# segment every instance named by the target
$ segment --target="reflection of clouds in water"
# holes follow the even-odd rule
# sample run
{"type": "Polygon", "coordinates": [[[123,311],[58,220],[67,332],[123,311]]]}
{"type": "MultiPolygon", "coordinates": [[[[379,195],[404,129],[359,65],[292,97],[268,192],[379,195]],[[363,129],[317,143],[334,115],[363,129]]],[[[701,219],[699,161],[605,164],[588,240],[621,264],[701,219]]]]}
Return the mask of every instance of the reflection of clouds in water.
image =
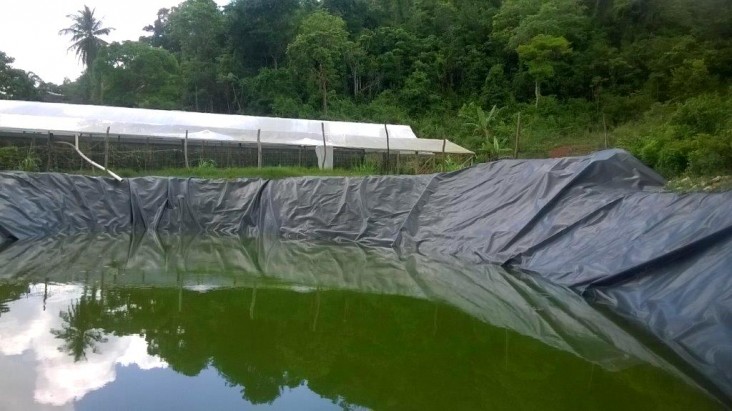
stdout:
{"type": "MultiPolygon", "coordinates": [[[[106,336],[108,341],[97,344],[97,351],[87,350],[85,359],[76,363],[71,355],[58,349],[63,343],[49,331],[63,327],[59,313],[68,309],[69,305],[81,296],[82,290],[81,286],[65,285],[49,285],[45,311],[43,311],[44,285],[31,286],[31,294],[8,304],[10,311],[0,318],[0,354],[8,356],[33,353],[29,357],[35,360],[36,375],[34,398],[39,403],[60,406],[102,387],[116,378],[115,369],[116,363],[125,366],[134,364],[143,370],[168,366],[159,357],[147,355],[147,342],[140,336],[106,336]]],[[[22,393],[17,391],[7,392],[0,387],[0,398],[22,393]]]]}

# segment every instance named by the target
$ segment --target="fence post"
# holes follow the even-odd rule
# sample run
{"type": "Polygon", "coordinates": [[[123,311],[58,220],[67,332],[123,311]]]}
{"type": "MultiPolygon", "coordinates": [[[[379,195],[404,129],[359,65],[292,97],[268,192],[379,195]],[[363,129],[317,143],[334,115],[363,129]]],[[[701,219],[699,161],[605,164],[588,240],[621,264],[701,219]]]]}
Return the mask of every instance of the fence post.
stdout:
{"type": "Polygon", "coordinates": [[[48,134],[47,143],[47,164],[46,171],[51,171],[51,167],[52,149],[52,142],[53,134],[49,130],[48,134]]]}
{"type": "MultiPolygon", "coordinates": [[[[81,149],[80,142],[83,136],[83,133],[77,133],[75,136],[75,146],[79,149],[81,149]]],[[[79,159],[80,163],[79,171],[83,170],[84,165],[85,163],[84,159],[80,157],[79,159]]]]}
{"type": "Polygon", "coordinates": [[[388,128],[386,124],[384,124],[384,126],[386,134],[386,149],[387,147],[386,156],[386,170],[387,174],[389,174],[390,156],[390,142],[388,128]]]}
{"type": "Polygon", "coordinates": [[[262,168],[262,155],[261,134],[261,129],[258,129],[257,134],[257,168],[260,169],[262,168]]]}
{"type": "Polygon", "coordinates": [[[298,166],[301,167],[302,167],[302,160],[303,146],[301,145],[298,150],[298,166]]]}
{"type": "Polygon", "coordinates": [[[519,111],[518,115],[517,124],[517,128],[515,141],[514,154],[514,159],[518,159],[519,143],[520,139],[521,119],[521,114],[519,111]]]}
{"type": "Polygon", "coordinates": [[[109,152],[109,139],[110,127],[108,126],[106,130],[105,140],[104,145],[104,168],[106,169],[108,168],[109,152]]]}
{"type": "Polygon", "coordinates": [[[443,138],[442,152],[441,154],[442,164],[441,168],[444,173],[445,170],[445,160],[446,142],[446,138],[443,138]]]}
{"type": "Polygon", "coordinates": [[[185,133],[184,144],[184,160],[186,169],[189,169],[188,149],[188,131],[187,129],[185,133]]]}
{"type": "Polygon", "coordinates": [[[605,149],[608,149],[609,145],[608,138],[606,121],[606,117],[604,111],[602,117],[603,122],[604,138],[605,149]]]}
{"type": "Polygon", "coordinates": [[[323,158],[322,162],[321,169],[324,169],[325,167],[327,155],[327,150],[326,139],[325,135],[324,122],[321,122],[321,126],[323,142],[323,158]]]}
{"type": "Polygon", "coordinates": [[[150,143],[150,137],[146,137],[146,149],[147,153],[145,163],[145,169],[147,172],[148,168],[151,166],[152,160],[152,155],[150,143]]]}

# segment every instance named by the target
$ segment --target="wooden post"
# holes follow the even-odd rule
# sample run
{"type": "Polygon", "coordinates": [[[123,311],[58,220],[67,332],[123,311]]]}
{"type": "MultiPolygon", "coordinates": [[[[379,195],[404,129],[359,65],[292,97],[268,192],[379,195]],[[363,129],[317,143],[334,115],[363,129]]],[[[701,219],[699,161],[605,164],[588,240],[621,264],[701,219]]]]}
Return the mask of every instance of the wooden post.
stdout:
{"type": "MultiPolygon", "coordinates": [[[[82,136],[83,138],[83,133],[79,133],[75,135],[75,145],[80,151],[81,149],[80,143],[82,136]]],[[[80,165],[79,170],[83,170],[84,165],[85,163],[84,159],[80,157],[79,159],[80,163],[80,165]]]]}
{"type": "Polygon", "coordinates": [[[184,144],[184,160],[186,169],[190,168],[189,167],[188,150],[188,131],[187,129],[185,133],[184,144]]]}
{"type": "Polygon", "coordinates": [[[323,141],[323,158],[322,162],[321,169],[324,169],[325,167],[327,155],[327,150],[326,139],[325,135],[324,122],[321,122],[322,135],[323,141]]]}
{"type": "Polygon", "coordinates": [[[150,144],[150,137],[146,137],[146,148],[147,154],[145,164],[145,169],[147,170],[151,166],[152,160],[152,154],[150,144]]]}
{"type": "Polygon", "coordinates": [[[400,160],[400,156],[401,152],[399,151],[397,151],[396,160],[396,174],[400,174],[401,167],[400,160]]]}
{"type": "MultiPolygon", "coordinates": [[[[89,134],[89,145],[88,149],[89,157],[92,158],[93,156],[93,136],[90,132],[89,134]]],[[[90,166],[90,168],[93,172],[95,170],[94,166],[90,166]]]]}
{"type": "Polygon", "coordinates": [[[386,137],[386,163],[385,167],[386,169],[386,173],[389,174],[390,158],[390,142],[388,128],[386,124],[383,126],[385,127],[386,137]]]}
{"type": "Polygon", "coordinates": [[[46,171],[51,171],[51,167],[52,149],[52,143],[53,135],[49,130],[48,134],[47,145],[47,166],[46,171]]]}
{"type": "Polygon", "coordinates": [[[260,169],[262,168],[262,155],[261,134],[261,129],[258,129],[257,134],[257,168],[260,169]]]}
{"type": "Polygon", "coordinates": [[[106,130],[105,140],[104,145],[104,169],[108,168],[109,154],[109,139],[110,127],[108,126],[106,130]]]}
{"type": "Polygon", "coordinates": [[[518,115],[517,124],[516,136],[515,140],[514,153],[514,159],[518,159],[519,143],[520,139],[521,119],[521,114],[519,111],[518,115]]]}
{"type": "Polygon", "coordinates": [[[445,156],[446,146],[446,138],[443,139],[442,152],[442,157],[441,155],[442,161],[442,168],[441,166],[443,173],[445,170],[445,160],[446,154],[445,156]]]}
{"type": "Polygon", "coordinates": [[[302,163],[303,145],[299,146],[298,155],[298,166],[301,167],[302,167],[302,163]]]}
{"type": "Polygon", "coordinates": [[[608,149],[609,145],[607,130],[606,119],[606,118],[604,111],[602,117],[603,123],[604,137],[604,141],[605,149],[608,149]]]}

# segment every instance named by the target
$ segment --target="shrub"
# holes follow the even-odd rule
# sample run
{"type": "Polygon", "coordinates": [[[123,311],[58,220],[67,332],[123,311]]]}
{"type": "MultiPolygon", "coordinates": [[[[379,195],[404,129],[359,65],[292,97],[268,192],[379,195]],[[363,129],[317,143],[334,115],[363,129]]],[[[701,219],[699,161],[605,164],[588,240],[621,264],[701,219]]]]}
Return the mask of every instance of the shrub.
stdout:
{"type": "Polygon", "coordinates": [[[655,167],[660,173],[669,177],[677,175],[686,171],[689,165],[689,157],[691,152],[695,150],[697,146],[695,141],[691,140],[677,140],[660,144],[660,149],[658,152],[658,158],[655,167]]]}
{"type": "Polygon", "coordinates": [[[698,175],[713,175],[728,172],[732,170],[732,139],[716,136],[702,134],[695,137],[696,145],[696,149],[689,153],[689,164],[688,171],[693,174],[698,175]]]}
{"type": "Polygon", "coordinates": [[[686,137],[701,133],[708,134],[716,134],[722,130],[732,110],[732,99],[724,100],[715,94],[705,94],[689,99],[681,104],[672,117],[671,122],[678,127],[678,135],[681,137],[686,137]]]}

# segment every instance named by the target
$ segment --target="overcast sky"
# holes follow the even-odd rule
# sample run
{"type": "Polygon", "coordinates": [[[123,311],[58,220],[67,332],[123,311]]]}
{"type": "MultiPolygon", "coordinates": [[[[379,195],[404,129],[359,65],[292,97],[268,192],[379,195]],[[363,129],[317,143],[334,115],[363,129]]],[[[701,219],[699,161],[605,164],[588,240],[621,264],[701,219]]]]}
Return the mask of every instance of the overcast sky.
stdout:
{"type": "MultiPolygon", "coordinates": [[[[180,3],[179,0],[16,0],[0,0],[0,50],[15,58],[14,67],[34,72],[47,82],[61,83],[65,77],[76,79],[83,69],[73,51],[67,52],[70,38],[57,35],[59,30],[69,26],[72,22],[66,16],[83,8],[84,4],[96,9],[95,17],[103,19],[104,25],[117,29],[106,37],[107,41],[137,40],[144,33],[142,28],[154,21],[158,10],[165,7],[169,8],[180,3]]],[[[220,5],[227,4],[230,0],[215,0],[220,5]]]]}

